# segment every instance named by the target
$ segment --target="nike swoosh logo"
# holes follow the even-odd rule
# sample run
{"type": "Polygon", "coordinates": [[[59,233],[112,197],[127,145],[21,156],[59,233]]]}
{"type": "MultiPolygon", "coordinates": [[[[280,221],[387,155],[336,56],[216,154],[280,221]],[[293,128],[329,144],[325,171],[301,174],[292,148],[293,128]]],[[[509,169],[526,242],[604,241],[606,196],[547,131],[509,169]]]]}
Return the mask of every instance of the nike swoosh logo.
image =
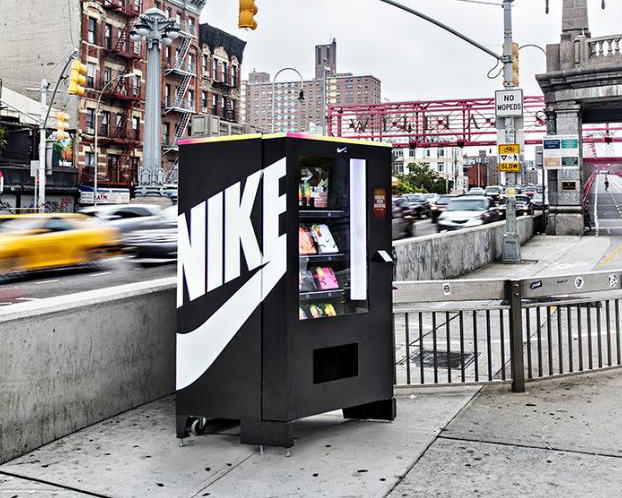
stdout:
{"type": "Polygon", "coordinates": [[[177,346],[176,357],[177,363],[176,386],[178,391],[190,385],[198,379],[207,371],[255,310],[274,287],[286,272],[286,235],[281,235],[278,240],[278,249],[274,252],[280,256],[275,257],[249,279],[241,288],[198,328],[186,334],[177,334],[177,346]]]}
{"type": "Polygon", "coordinates": [[[344,148],[337,148],[337,153],[342,153],[347,151],[347,147],[342,147],[344,148]]]}

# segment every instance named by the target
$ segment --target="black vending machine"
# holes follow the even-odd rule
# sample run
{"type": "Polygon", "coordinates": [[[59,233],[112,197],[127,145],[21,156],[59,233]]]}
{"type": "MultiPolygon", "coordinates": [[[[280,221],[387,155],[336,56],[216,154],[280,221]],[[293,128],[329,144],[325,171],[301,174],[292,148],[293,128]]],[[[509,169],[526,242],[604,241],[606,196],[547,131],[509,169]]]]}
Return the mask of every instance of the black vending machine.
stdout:
{"type": "Polygon", "coordinates": [[[186,437],[189,417],[240,419],[242,443],[291,447],[293,443],[293,420],[342,408],[345,418],[391,420],[396,416],[393,382],[391,218],[391,148],[389,144],[293,134],[268,134],[180,140],[176,382],[177,438],[186,437]]]}

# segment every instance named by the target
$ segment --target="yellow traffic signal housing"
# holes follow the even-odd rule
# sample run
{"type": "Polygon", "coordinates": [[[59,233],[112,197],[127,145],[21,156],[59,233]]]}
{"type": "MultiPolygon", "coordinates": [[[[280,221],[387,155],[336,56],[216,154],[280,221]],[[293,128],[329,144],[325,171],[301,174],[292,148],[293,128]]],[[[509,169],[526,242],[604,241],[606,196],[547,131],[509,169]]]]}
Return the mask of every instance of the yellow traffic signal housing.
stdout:
{"type": "Polygon", "coordinates": [[[76,95],[81,96],[85,94],[86,88],[86,82],[87,66],[78,60],[74,60],[71,65],[71,69],[69,86],[68,93],[71,95],[76,95]]]}
{"type": "Polygon", "coordinates": [[[258,9],[255,4],[255,0],[240,0],[239,5],[239,28],[247,28],[252,30],[256,29],[258,25],[254,18],[254,16],[258,13],[258,9]]]}
{"type": "Polygon", "coordinates": [[[513,87],[519,87],[519,47],[518,43],[514,42],[512,44],[512,52],[513,74],[513,87]]]}
{"type": "Polygon", "coordinates": [[[69,137],[66,131],[68,124],[69,117],[67,113],[59,111],[56,117],[56,134],[57,140],[63,140],[69,137]]]}

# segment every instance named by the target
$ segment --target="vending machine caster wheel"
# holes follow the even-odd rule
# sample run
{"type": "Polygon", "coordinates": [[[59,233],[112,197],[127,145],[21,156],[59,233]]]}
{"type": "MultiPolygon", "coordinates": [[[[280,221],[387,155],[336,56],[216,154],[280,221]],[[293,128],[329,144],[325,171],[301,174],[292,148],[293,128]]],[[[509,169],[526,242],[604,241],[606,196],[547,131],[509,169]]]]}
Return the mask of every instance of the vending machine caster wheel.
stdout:
{"type": "Polygon", "coordinates": [[[196,435],[202,435],[206,432],[207,426],[207,418],[203,417],[198,417],[192,422],[191,427],[191,431],[196,435]]]}

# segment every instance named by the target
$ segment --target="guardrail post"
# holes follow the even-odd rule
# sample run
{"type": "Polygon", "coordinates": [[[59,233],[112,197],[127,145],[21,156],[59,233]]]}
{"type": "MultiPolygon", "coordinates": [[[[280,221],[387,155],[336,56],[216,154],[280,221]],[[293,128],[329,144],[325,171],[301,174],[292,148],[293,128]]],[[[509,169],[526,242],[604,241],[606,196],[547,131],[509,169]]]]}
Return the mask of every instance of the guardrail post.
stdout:
{"type": "Polygon", "coordinates": [[[508,280],[506,284],[506,293],[507,299],[510,305],[510,344],[512,387],[512,392],[525,392],[524,352],[523,339],[522,304],[522,289],[520,280],[508,280]]]}

